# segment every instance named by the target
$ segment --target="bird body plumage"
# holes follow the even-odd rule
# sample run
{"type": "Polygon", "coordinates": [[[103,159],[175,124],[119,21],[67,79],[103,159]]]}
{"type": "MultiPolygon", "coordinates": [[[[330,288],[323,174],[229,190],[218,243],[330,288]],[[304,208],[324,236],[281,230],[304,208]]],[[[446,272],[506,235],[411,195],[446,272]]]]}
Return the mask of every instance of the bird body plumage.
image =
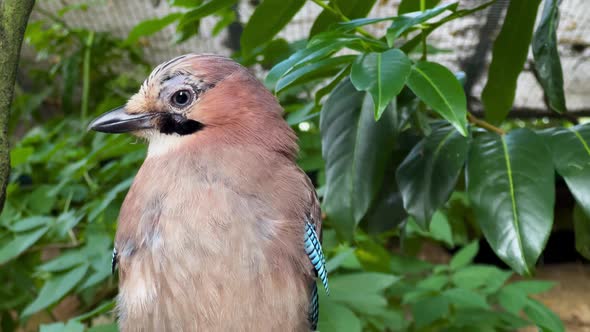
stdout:
{"type": "MultiPolygon", "coordinates": [[[[326,264],[320,246],[321,218],[319,204],[310,180],[296,165],[296,136],[281,116],[282,110],[273,95],[244,68],[224,57],[189,55],[157,68],[139,92],[124,106],[125,128],[130,127],[130,121],[141,121],[142,129],[133,134],[147,138],[150,144],[147,157],[137,174],[120,211],[113,264],[118,264],[120,290],[117,301],[120,328],[123,332],[132,331],[309,331],[317,326],[318,311],[316,274],[328,292],[326,264]],[[195,92],[195,100],[186,109],[167,106],[166,102],[174,92],[174,86],[167,85],[175,76],[179,82],[201,82],[210,90],[195,92]],[[161,131],[158,112],[174,112],[176,118],[197,123],[198,130],[183,134],[184,130],[161,131]],[[153,123],[153,128],[145,129],[147,123],[153,123]]],[[[114,113],[107,121],[95,121],[91,126],[115,131],[114,113]]]]}

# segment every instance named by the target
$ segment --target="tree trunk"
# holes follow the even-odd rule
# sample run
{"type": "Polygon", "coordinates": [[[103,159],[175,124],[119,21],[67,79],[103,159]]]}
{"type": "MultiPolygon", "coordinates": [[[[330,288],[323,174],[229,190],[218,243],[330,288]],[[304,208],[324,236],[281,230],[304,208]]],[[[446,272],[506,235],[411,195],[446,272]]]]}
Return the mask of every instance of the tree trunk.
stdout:
{"type": "Polygon", "coordinates": [[[0,0],[0,213],[4,205],[10,169],[10,160],[8,136],[7,132],[10,107],[12,102],[16,77],[22,42],[29,17],[35,1],[33,0],[0,0]]]}

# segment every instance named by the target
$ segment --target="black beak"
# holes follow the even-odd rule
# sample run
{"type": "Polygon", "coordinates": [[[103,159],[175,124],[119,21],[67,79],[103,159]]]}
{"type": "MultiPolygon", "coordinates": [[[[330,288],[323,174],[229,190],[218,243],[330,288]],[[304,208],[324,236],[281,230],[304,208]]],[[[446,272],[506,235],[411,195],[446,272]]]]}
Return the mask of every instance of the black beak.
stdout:
{"type": "Polygon", "coordinates": [[[154,128],[155,124],[154,120],[158,115],[158,113],[148,113],[130,114],[126,113],[124,107],[119,107],[108,112],[100,116],[90,123],[87,130],[91,130],[108,133],[122,133],[131,132],[144,129],[149,129],[154,128]]]}

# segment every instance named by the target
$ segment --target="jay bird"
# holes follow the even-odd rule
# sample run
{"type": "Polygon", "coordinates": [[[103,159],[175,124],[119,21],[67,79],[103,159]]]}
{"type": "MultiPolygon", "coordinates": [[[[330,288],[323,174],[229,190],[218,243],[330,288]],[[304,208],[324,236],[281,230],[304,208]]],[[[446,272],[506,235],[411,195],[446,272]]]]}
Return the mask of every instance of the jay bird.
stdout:
{"type": "Polygon", "coordinates": [[[113,255],[113,271],[118,264],[119,292],[117,299],[118,323],[122,331],[306,331],[316,329],[318,318],[318,293],[316,278],[320,279],[328,293],[327,272],[320,242],[321,228],[320,206],[311,181],[296,164],[297,144],[295,134],[282,117],[283,110],[275,98],[246,68],[223,56],[187,54],[158,65],[125,105],[100,116],[88,126],[92,130],[109,133],[131,133],[149,141],[147,155],[125,199],[120,211],[113,255]]]}

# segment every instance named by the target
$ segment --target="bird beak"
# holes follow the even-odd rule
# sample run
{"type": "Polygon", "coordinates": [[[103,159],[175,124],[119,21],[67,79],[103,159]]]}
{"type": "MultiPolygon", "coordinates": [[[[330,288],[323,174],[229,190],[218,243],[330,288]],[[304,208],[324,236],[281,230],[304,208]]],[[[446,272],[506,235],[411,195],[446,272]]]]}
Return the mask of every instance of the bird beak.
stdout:
{"type": "Polygon", "coordinates": [[[90,123],[87,130],[91,130],[108,133],[122,133],[131,132],[144,129],[149,129],[154,128],[154,123],[153,119],[159,114],[155,113],[146,113],[130,114],[126,113],[124,107],[119,107],[108,112],[100,116],[90,123]]]}

